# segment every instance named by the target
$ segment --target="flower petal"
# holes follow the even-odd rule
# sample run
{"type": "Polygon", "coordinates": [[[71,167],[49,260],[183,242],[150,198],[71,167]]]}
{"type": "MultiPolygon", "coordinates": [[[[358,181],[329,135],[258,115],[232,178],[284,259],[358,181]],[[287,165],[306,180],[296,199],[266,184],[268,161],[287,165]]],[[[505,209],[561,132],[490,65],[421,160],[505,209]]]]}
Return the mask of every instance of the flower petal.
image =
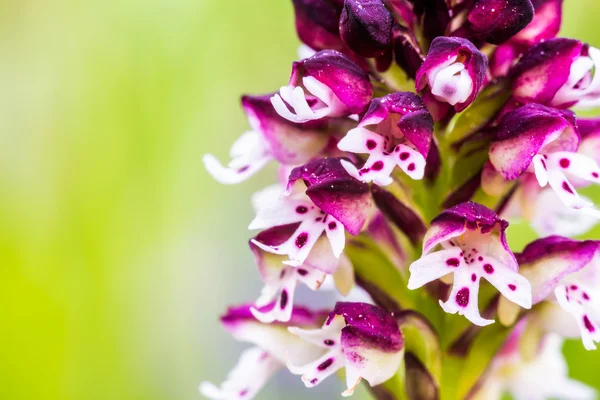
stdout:
{"type": "Polygon", "coordinates": [[[485,326],[493,323],[495,321],[482,318],[479,312],[478,302],[479,278],[474,281],[471,279],[472,275],[467,269],[458,269],[454,274],[454,281],[451,293],[448,300],[445,303],[440,300],[440,304],[446,313],[463,315],[474,324],[480,326],[485,326]]]}

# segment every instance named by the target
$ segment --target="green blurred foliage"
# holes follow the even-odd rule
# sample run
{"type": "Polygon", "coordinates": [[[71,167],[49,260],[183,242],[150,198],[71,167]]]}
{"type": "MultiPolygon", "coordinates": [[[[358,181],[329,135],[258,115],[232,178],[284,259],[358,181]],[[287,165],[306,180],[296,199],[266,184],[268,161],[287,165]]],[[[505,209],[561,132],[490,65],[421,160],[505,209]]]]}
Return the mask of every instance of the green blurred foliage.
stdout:
{"type": "MultiPolygon", "coordinates": [[[[221,0],[123,0],[111,2],[96,0],[0,1],[0,235],[0,399],[162,399],[198,399],[197,384],[203,379],[220,380],[235,362],[241,346],[222,333],[215,317],[229,304],[254,298],[261,286],[245,243],[249,235],[245,228],[252,215],[248,195],[271,180],[273,168],[237,188],[215,184],[202,167],[201,154],[211,151],[224,159],[231,142],[248,127],[238,104],[240,94],[272,91],[286,81],[297,46],[290,0],[221,0]]],[[[599,45],[597,19],[600,8],[595,0],[566,0],[565,33],[599,45]]],[[[573,374],[599,386],[594,372],[600,367],[600,355],[583,351],[579,342],[568,345],[573,374]]],[[[300,399],[309,396],[294,377],[271,384],[260,398],[292,399],[285,387],[292,385],[300,399]]],[[[337,393],[340,387],[335,383],[318,393],[337,393]]],[[[511,237],[522,246],[525,234],[511,237]]]]}

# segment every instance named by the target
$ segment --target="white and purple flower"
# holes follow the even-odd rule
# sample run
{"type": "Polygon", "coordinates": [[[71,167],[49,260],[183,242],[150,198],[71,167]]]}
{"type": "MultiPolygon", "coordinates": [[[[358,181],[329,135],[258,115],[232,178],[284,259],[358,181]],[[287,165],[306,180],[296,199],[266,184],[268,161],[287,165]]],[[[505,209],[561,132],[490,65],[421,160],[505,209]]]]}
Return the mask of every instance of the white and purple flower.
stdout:
{"type": "Polygon", "coordinates": [[[413,93],[397,92],[372,101],[368,110],[356,128],[349,131],[346,136],[338,142],[338,148],[344,151],[370,154],[363,167],[359,170],[351,163],[347,161],[342,161],[343,166],[350,175],[364,182],[373,182],[381,186],[389,185],[393,180],[391,175],[395,167],[399,166],[405,173],[413,179],[422,179],[424,175],[426,160],[432,140],[433,126],[433,119],[420,98],[413,93]]]}
{"type": "Polygon", "coordinates": [[[446,302],[439,301],[445,311],[452,314],[457,313],[464,316],[476,325],[485,326],[495,321],[482,318],[479,311],[478,298],[480,278],[487,279],[504,297],[526,309],[531,308],[531,287],[528,281],[518,273],[518,264],[507,243],[505,233],[508,223],[497,216],[493,211],[476,203],[468,202],[456,206],[443,212],[431,222],[431,226],[425,237],[423,245],[423,256],[411,264],[408,287],[412,290],[450,274],[454,277],[451,294],[446,302]]]}
{"type": "Polygon", "coordinates": [[[326,350],[324,354],[307,364],[288,363],[288,367],[293,374],[302,375],[302,379],[307,387],[314,387],[326,378],[341,369],[345,369],[347,390],[342,393],[343,396],[351,396],[361,380],[365,379],[371,386],[379,385],[394,376],[400,367],[404,353],[404,340],[397,322],[391,314],[376,306],[360,303],[338,302],[321,329],[306,329],[290,326],[289,331],[305,341],[326,350]]]}
{"type": "Polygon", "coordinates": [[[346,117],[364,112],[372,98],[373,90],[368,73],[343,54],[334,50],[322,50],[311,57],[300,61],[294,62],[291,77],[288,85],[281,87],[279,93],[271,97],[272,105],[280,116],[292,122],[299,123],[304,123],[329,117],[346,117]]]}

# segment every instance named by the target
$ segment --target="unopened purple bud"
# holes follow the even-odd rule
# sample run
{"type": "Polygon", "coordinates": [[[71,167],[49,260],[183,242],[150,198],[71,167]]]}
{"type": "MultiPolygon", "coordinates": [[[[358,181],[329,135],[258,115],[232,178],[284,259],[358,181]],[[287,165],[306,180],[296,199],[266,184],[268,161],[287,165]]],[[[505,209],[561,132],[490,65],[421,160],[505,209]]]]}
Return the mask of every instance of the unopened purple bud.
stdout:
{"type": "Polygon", "coordinates": [[[338,25],[341,11],[341,7],[333,2],[326,0],[292,0],[295,12],[295,18],[297,34],[301,41],[314,50],[332,49],[341,50],[343,46],[339,33],[338,25]]]}
{"type": "Polygon", "coordinates": [[[530,0],[475,0],[472,5],[467,17],[472,31],[480,38],[486,42],[494,44],[500,44],[508,40],[524,28],[532,21],[534,14],[534,8],[530,0]]]}
{"type": "Polygon", "coordinates": [[[393,19],[391,13],[386,9],[381,0],[345,0],[339,23],[339,30],[341,37],[351,50],[364,57],[375,57],[380,56],[390,49],[392,41],[392,29],[393,19]]]}
{"type": "Polygon", "coordinates": [[[468,40],[456,37],[438,37],[432,43],[425,61],[417,73],[416,80],[417,91],[427,88],[438,101],[452,105],[457,112],[461,112],[473,102],[484,83],[487,65],[487,57],[481,52],[468,40]]]}

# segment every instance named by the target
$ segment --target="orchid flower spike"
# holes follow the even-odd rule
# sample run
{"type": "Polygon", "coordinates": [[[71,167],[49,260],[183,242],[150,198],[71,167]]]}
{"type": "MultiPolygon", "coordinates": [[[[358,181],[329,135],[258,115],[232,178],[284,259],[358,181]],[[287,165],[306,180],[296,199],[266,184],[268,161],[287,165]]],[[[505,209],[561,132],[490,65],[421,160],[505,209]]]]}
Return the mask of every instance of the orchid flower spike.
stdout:
{"type": "Polygon", "coordinates": [[[285,165],[299,165],[308,161],[321,153],[328,143],[327,124],[322,122],[315,122],[307,124],[298,124],[292,123],[277,114],[270,103],[270,95],[264,96],[243,96],[242,105],[252,130],[243,134],[231,147],[230,154],[232,159],[226,168],[212,155],[208,154],[204,156],[203,161],[209,173],[219,182],[225,184],[237,184],[249,178],[271,161],[275,160],[285,165]]]}
{"type": "Polygon", "coordinates": [[[405,173],[413,179],[423,179],[426,161],[433,134],[433,119],[419,96],[413,93],[398,92],[379,98],[373,99],[368,110],[357,127],[349,131],[346,136],[337,144],[340,150],[356,153],[368,153],[369,157],[363,167],[359,170],[351,163],[347,161],[342,161],[342,165],[351,176],[364,182],[373,182],[380,186],[386,186],[393,182],[391,175],[395,167],[399,166],[405,173]]]}
{"type": "Polygon", "coordinates": [[[537,103],[559,108],[568,108],[574,106],[581,108],[592,108],[600,105],[600,74],[598,70],[600,66],[600,50],[572,39],[556,38],[538,43],[525,54],[511,72],[513,79],[513,95],[519,101],[525,103],[537,103]]]}
{"type": "Polygon", "coordinates": [[[373,94],[373,90],[368,74],[345,55],[335,50],[318,51],[313,57],[298,61],[293,64],[291,77],[288,85],[281,88],[279,93],[271,97],[272,104],[279,115],[288,120],[297,123],[303,123],[328,117],[346,117],[363,112],[369,104],[373,94]]]}
{"type": "Polygon", "coordinates": [[[461,112],[472,103],[482,87],[486,77],[487,57],[468,40],[456,37],[438,37],[433,40],[427,56],[416,76],[416,89],[421,92],[427,88],[437,101],[453,106],[456,112],[461,112]]]}
{"type": "Polygon", "coordinates": [[[485,278],[506,298],[524,308],[529,309],[531,305],[531,287],[527,279],[518,274],[518,264],[506,241],[505,231],[509,223],[499,218],[494,212],[483,206],[472,202],[468,202],[456,206],[443,212],[432,221],[431,226],[424,239],[422,257],[411,264],[408,288],[413,290],[452,273],[454,278],[451,294],[446,302],[439,301],[445,311],[452,314],[457,313],[464,316],[476,325],[484,326],[495,322],[481,317],[478,306],[478,296],[480,279],[485,278]]]}
{"type": "Polygon", "coordinates": [[[226,381],[217,386],[209,382],[203,382],[200,386],[200,391],[205,397],[215,400],[248,400],[253,399],[273,375],[284,367],[288,361],[306,362],[319,356],[325,352],[319,347],[305,342],[287,331],[288,326],[300,326],[306,329],[319,326],[325,320],[327,313],[313,312],[304,308],[294,308],[289,324],[263,324],[256,320],[251,313],[249,304],[231,308],[221,317],[221,322],[225,329],[238,341],[251,343],[255,345],[242,353],[238,363],[229,374],[226,381]]]}
{"type": "Polygon", "coordinates": [[[287,191],[277,201],[260,208],[255,219],[251,223],[248,229],[265,229],[293,224],[297,224],[292,234],[285,242],[277,245],[268,245],[252,239],[253,244],[266,251],[275,254],[286,255],[290,258],[284,264],[296,267],[301,266],[307,259],[311,251],[323,233],[327,236],[335,257],[340,258],[345,245],[345,229],[354,236],[360,232],[372,208],[372,201],[368,185],[353,178],[344,169],[339,158],[327,158],[313,161],[292,171],[289,178],[287,191]]]}
{"type": "Polygon", "coordinates": [[[565,336],[570,337],[575,333],[580,336],[586,349],[591,350],[596,348],[595,343],[600,342],[600,242],[591,240],[580,241],[558,236],[553,236],[537,240],[528,245],[521,254],[517,255],[523,275],[528,278],[532,285],[533,303],[537,304],[545,300],[557,305],[568,314],[565,319],[564,313],[548,313],[545,324],[555,328],[565,336]]]}
{"type": "Polygon", "coordinates": [[[352,395],[361,380],[365,379],[371,386],[379,385],[394,376],[400,367],[404,353],[404,339],[396,321],[392,315],[377,306],[363,303],[338,302],[321,329],[306,329],[290,326],[289,331],[305,341],[326,350],[324,354],[307,364],[288,363],[288,368],[293,374],[302,375],[302,380],[307,387],[314,387],[340,369],[345,368],[347,389],[341,394],[345,397],[352,395]]]}
{"type": "Polygon", "coordinates": [[[534,173],[540,186],[544,187],[548,184],[566,206],[600,218],[600,211],[594,209],[592,204],[579,196],[569,178],[573,178],[600,184],[600,167],[595,160],[584,155],[576,153],[580,142],[574,115],[569,111],[562,111],[535,104],[529,104],[506,114],[500,122],[497,139],[490,148],[490,160],[496,170],[508,180],[514,180],[526,173],[534,173]]]}

